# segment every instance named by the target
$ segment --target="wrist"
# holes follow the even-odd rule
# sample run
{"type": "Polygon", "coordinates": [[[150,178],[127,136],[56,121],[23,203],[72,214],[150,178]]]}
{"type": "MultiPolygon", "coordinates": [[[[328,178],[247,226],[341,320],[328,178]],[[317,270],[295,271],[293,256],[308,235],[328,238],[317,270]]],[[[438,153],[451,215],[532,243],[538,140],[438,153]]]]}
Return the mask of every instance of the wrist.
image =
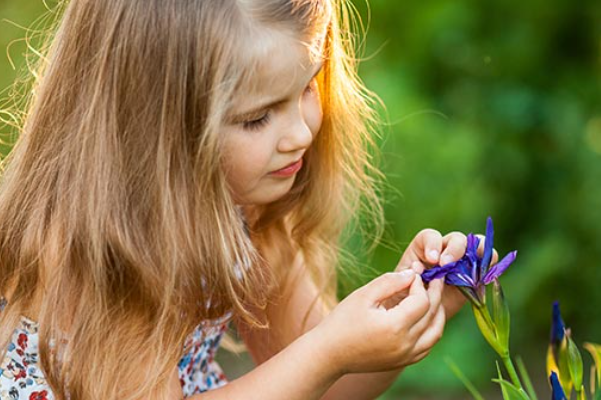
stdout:
{"type": "Polygon", "coordinates": [[[329,339],[329,334],[319,325],[304,334],[299,340],[304,341],[306,345],[311,353],[311,360],[320,371],[326,379],[333,383],[339,379],[348,372],[346,367],[339,354],[337,354],[333,341],[329,339]]]}

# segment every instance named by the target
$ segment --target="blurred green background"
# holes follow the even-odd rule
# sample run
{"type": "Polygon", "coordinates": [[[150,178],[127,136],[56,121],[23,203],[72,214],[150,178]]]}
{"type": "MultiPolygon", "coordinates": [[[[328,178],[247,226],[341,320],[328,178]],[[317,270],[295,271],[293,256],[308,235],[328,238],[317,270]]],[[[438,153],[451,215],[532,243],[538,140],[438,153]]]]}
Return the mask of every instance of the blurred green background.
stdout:
{"type": "MultiPolygon", "coordinates": [[[[484,233],[486,216],[492,216],[495,222],[495,246],[501,256],[517,248],[519,258],[502,279],[512,313],[512,353],[522,355],[544,399],[547,395],[544,365],[552,301],[560,300],[563,314],[578,345],[585,341],[601,342],[601,137],[601,0],[457,0],[405,1],[381,0],[353,1],[368,28],[364,56],[360,72],[368,87],[381,97],[387,108],[381,143],[382,165],[388,180],[386,194],[387,231],[384,244],[371,255],[360,260],[381,272],[395,268],[400,252],[418,231],[429,226],[445,233],[453,230],[484,233]]],[[[490,380],[495,374],[494,355],[481,337],[467,307],[448,323],[442,340],[426,360],[408,369],[383,399],[461,399],[470,397],[443,360],[450,356],[477,386],[494,398],[499,391],[490,380]]],[[[0,88],[8,87],[24,66],[25,32],[12,23],[28,27],[45,11],[43,0],[0,0],[0,47],[8,52],[0,52],[0,88]],[[18,70],[10,67],[9,54],[18,70]]],[[[243,359],[230,357],[228,364],[243,364],[243,359]]],[[[590,365],[590,358],[584,354],[585,365],[590,365]]]]}

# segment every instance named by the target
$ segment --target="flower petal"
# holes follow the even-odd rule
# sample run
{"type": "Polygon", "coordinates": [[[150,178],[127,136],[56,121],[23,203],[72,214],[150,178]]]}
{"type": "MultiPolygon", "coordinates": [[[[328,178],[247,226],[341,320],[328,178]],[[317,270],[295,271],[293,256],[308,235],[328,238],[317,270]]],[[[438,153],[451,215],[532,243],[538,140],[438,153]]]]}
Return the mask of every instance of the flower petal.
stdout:
{"type": "Polygon", "coordinates": [[[562,387],[560,384],[557,374],[554,372],[552,372],[549,378],[552,388],[552,400],[565,400],[566,396],[562,387]]]}
{"type": "Polygon", "coordinates": [[[467,256],[463,256],[458,262],[458,263],[455,268],[454,272],[458,274],[463,274],[467,276],[471,276],[471,265],[472,261],[467,256]]]}
{"type": "Polygon", "coordinates": [[[565,325],[563,321],[561,316],[559,302],[555,301],[553,304],[552,321],[552,325],[550,343],[554,348],[558,348],[563,339],[565,335],[565,325]]]}
{"type": "Polygon", "coordinates": [[[443,278],[456,267],[457,261],[450,263],[443,266],[436,266],[432,268],[425,270],[421,275],[422,279],[424,283],[428,283],[435,279],[443,278]]]}
{"type": "Polygon", "coordinates": [[[466,272],[469,271],[471,278],[474,282],[478,282],[480,280],[479,265],[479,258],[477,252],[478,247],[480,242],[480,239],[472,233],[469,233],[467,239],[467,245],[466,250],[465,257],[468,261],[466,268],[466,272]]]}
{"type": "Polygon", "coordinates": [[[482,300],[474,289],[470,286],[458,286],[458,288],[467,299],[477,308],[479,308],[483,306],[482,300]]]}
{"type": "Polygon", "coordinates": [[[517,255],[517,251],[513,251],[508,254],[499,262],[492,267],[486,274],[483,279],[483,284],[487,285],[495,279],[504,273],[504,272],[515,259],[517,255]]]}
{"type": "Polygon", "coordinates": [[[489,268],[492,257],[493,249],[493,241],[494,235],[493,222],[490,216],[487,218],[486,235],[484,246],[484,251],[482,259],[480,266],[481,270],[481,276],[484,275],[485,271],[489,268]]]}
{"type": "Polygon", "coordinates": [[[464,274],[457,272],[452,272],[447,274],[445,278],[445,283],[450,285],[457,286],[475,288],[475,283],[469,275],[464,274]]]}
{"type": "Polygon", "coordinates": [[[480,241],[480,239],[472,233],[469,233],[467,237],[467,242],[466,255],[476,258],[477,256],[477,251],[480,241]]]}

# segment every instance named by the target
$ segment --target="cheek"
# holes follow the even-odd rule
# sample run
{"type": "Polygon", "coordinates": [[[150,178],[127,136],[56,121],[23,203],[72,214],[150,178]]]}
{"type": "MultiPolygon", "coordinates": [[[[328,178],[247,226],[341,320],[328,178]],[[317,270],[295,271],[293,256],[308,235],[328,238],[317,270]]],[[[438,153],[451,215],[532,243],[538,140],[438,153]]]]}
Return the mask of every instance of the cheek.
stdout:
{"type": "Polygon", "coordinates": [[[262,177],[266,173],[269,166],[270,154],[262,144],[262,142],[258,137],[250,140],[231,140],[226,144],[224,159],[224,167],[228,180],[233,187],[243,187],[251,185],[262,177]]]}
{"type": "Polygon", "coordinates": [[[304,114],[305,114],[305,120],[314,137],[318,133],[321,127],[323,119],[323,111],[319,94],[315,94],[308,99],[304,114]]]}

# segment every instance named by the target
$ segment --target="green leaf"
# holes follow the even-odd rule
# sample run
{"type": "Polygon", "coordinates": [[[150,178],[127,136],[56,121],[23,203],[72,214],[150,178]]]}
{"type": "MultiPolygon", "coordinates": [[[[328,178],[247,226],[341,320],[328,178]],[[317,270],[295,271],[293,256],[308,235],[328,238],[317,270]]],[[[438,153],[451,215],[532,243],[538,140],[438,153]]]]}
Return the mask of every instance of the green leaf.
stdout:
{"type": "Polygon", "coordinates": [[[506,355],[506,354],[498,343],[496,338],[495,329],[494,325],[492,321],[487,307],[485,306],[481,307],[477,307],[473,305],[472,310],[478,326],[483,336],[496,353],[502,356],[506,355]]]}
{"type": "Polygon", "coordinates": [[[516,387],[510,382],[503,379],[493,379],[493,382],[499,383],[501,387],[503,395],[503,400],[530,400],[527,394],[516,387]]]}
{"type": "Polygon", "coordinates": [[[500,368],[497,361],[497,370],[499,378],[498,379],[494,379],[491,381],[498,383],[501,387],[503,398],[505,400],[531,400],[529,396],[522,390],[518,388],[510,382],[504,379],[503,379],[500,368]]]}
{"type": "Polygon", "coordinates": [[[583,391],[583,363],[581,355],[576,345],[572,339],[568,335],[568,363],[569,371],[575,390],[579,392],[583,391]]]}
{"type": "Polygon", "coordinates": [[[493,318],[496,329],[497,339],[499,345],[504,351],[509,352],[510,319],[510,315],[508,305],[501,286],[496,278],[493,283],[492,300],[493,318]]]}
{"type": "Polygon", "coordinates": [[[571,377],[570,366],[570,358],[569,354],[568,335],[566,334],[563,339],[559,347],[558,352],[557,360],[558,374],[560,383],[564,390],[567,398],[569,399],[571,396],[573,384],[571,377]]]}
{"type": "Polygon", "coordinates": [[[451,358],[447,357],[445,359],[446,363],[457,378],[463,383],[466,388],[474,398],[476,400],[485,400],[481,394],[477,389],[471,382],[463,373],[457,365],[453,362],[451,358]]]}
{"type": "Polygon", "coordinates": [[[517,357],[516,360],[517,368],[523,381],[529,396],[532,400],[538,400],[537,396],[531,381],[529,374],[521,357],[517,357]]]}
{"type": "MultiPolygon", "coordinates": [[[[596,388],[601,392],[601,345],[596,344],[592,343],[584,343],[583,346],[591,355],[593,359],[595,364],[597,383],[596,388]]],[[[590,389],[594,389],[593,387],[590,389]]]]}

